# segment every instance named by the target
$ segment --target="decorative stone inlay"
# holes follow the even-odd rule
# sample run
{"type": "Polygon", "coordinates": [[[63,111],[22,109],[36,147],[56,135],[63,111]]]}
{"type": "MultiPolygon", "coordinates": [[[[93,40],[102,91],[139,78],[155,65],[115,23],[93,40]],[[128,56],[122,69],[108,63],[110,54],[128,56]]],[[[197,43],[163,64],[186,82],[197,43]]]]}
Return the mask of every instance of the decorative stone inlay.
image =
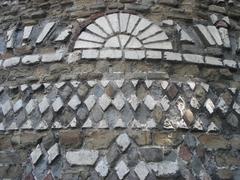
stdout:
{"type": "Polygon", "coordinates": [[[13,57],[8,59],[7,59],[3,61],[3,67],[6,68],[15,66],[19,64],[20,62],[20,57],[13,57]]]}
{"type": "Polygon", "coordinates": [[[23,36],[23,40],[28,40],[31,34],[33,27],[34,26],[25,26],[24,29],[23,36]]]}
{"type": "Polygon", "coordinates": [[[136,110],[138,107],[140,102],[139,101],[136,95],[134,94],[135,95],[131,95],[129,99],[128,100],[128,101],[131,105],[134,111],[136,111],[136,110]]]}
{"type": "Polygon", "coordinates": [[[214,40],[208,30],[207,27],[206,27],[203,25],[199,24],[194,26],[197,28],[195,29],[199,31],[198,32],[202,37],[207,45],[208,45],[212,46],[216,44],[214,40]]]}
{"type": "Polygon", "coordinates": [[[52,106],[54,111],[57,112],[62,108],[64,104],[61,98],[62,97],[57,97],[57,99],[53,102],[52,106]]]}
{"type": "Polygon", "coordinates": [[[31,114],[32,112],[36,107],[36,100],[35,99],[31,99],[28,103],[25,108],[27,113],[27,114],[31,114]]]}
{"type": "Polygon", "coordinates": [[[125,133],[120,135],[119,135],[117,139],[116,140],[116,141],[122,152],[124,152],[129,146],[131,142],[130,141],[129,136],[125,133]]]}
{"type": "Polygon", "coordinates": [[[125,103],[125,102],[122,95],[119,94],[117,95],[116,96],[112,102],[112,103],[116,108],[116,109],[120,110],[124,107],[125,103]]]}
{"type": "Polygon", "coordinates": [[[164,59],[171,61],[182,61],[182,55],[179,53],[168,52],[164,52],[164,59]]]}
{"type": "MultiPolygon", "coordinates": [[[[134,170],[137,175],[138,176],[140,180],[145,180],[147,177],[149,173],[149,171],[147,166],[145,162],[144,161],[140,161],[137,165],[134,170]]],[[[150,153],[149,156],[151,156],[150,153]]]]}
{"type": "Polygon", "coordinates": [[[39,104],[39,109],[41,113],[43,113],[48,109],[50,105],[46,96],[44,96],[42,100],[39,104]]]}
{"type": "Polygon", "coordinates": [[[111,99],[108,95],[104,94],[99,98],[99,104],[104,112],[107,108],[108,108],[111,103],[112,100],[111,99]]]}
{"type": "Polygon", "coordinates": [[[153,96],[147,95],[144,100],[144,104],[150,109],[148,110],[153,110],[155,108],[156,102],[152,97],[153,96]]]}
{"type": "Polygon", "coordinates": [[[39,159],[42,155],[43,154],[41,148],[40,144],[39,146],[38,144],[37,147],[32,151],[30,155],[31,157],[32,163],[35,165],[39,159]]]}
{"type": "Polygon", "coordinates": [[[151,163],[149,164],[149,168],[150,168],[155,172],[156,172],[157,177],[168,177],[168,176],[177,174],[179,170],[179,166],[178,166],[177,162],[165,161],[163,161],[159,163],[151,163]]]}
{"type": "Polygon", "coordinates": [[[215,106],[212,101],[211,99],[207,99],[204,105],[210,114],[212,114],[214,112],[215,106]]]}
{"type": "Polygon", "coordinates": [[[12,109],[12,105],[10,101],[8,100],[3,104],[2,105],[2,111],[4,116],[12,109]]]}
{"type": "Polygon", "coordinates": [[[99,155],[98,151],[94,150],[90,150],[80,149],[82,150],[74,151],[68,151],[66,154],[66,158],[69,164],[72,165],[91,165],[95,164],[95,163],[97,160],[99,155]]]}
{"type": "Polygon", "coordinates": [[[50,22],[48,23],[47,23],[38,37],[36,41],[37,44],[42,43],[42,42],[45,38],[47,35],[51,30],[54,26],[55,24],[55,22],[50,22]]]}
{"type": "Polygon", "coordinates": [[[188,62],[196,63],[200,64],[204,63],[203,56],[199,55],[189,54],[183,54],[184,60],[188,62]]]}
{"type": "Polygon", "coordinates": [[[40,62],[40,55],[27,55],[22,58],[22,63],[25,64],[34,64],[40,62]]]}
{"type": "Polygon", "coordinates": [[[121,180],[124,179],[125,176],[129,173],[129,169],[125,163],[124,161],[120,161],[115,168],[117,174],[119,179],[121,180]]]}
{"type": "Polygon", "coordinates": [[[15,113],[19,111],[23,106],[23,101],[21,99],[19,100],[14,104],[13,109],[13,110],[15,113]]]}
{"type": "Polygon", "coordinates": [[[94,95],[90,95],[84,102],[86,105],[89,111],[92,109],[96,102],[96,97],[94,95]]]}
{"type": "Polygon", "coordinates": [[[78,106],[82,103],[81,102],[78,96],[76,95],[74,95],[70,100],[68,104],[73,110],[77,110],[78,106]]]}
{"type": "Polygon", "coordinates": [[[107,158],[105,157],[103,157],[97,164],[95,168],[95,169],[101,177],[106,177],[108,175],[109,169],[109,165],[107,161],[107,158]]]}
{"type": "Polygon", "coordinates": [[[56,143],[47,151],[48,157],[48,163],[51,164],[58,155],[59,157],[60,152],[59,150],[59,146],[58,143],[56,143]]]}

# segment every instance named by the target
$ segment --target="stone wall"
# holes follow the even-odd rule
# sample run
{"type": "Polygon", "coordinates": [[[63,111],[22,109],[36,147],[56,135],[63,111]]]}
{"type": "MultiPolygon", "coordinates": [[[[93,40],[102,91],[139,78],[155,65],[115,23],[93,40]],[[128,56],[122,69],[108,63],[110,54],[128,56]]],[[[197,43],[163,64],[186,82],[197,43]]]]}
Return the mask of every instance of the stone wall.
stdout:
{"type": "Polygon", "coordinates": [[[211,179],[240,179],[240,40],[240,0],[91,0],[87,1],[81,0],[5,0],[0,2],[0,148],[0,179],[86,179],[90,180],[103,179],[127,179],[131,180],[170,179],[206,180],[211,179]]]}

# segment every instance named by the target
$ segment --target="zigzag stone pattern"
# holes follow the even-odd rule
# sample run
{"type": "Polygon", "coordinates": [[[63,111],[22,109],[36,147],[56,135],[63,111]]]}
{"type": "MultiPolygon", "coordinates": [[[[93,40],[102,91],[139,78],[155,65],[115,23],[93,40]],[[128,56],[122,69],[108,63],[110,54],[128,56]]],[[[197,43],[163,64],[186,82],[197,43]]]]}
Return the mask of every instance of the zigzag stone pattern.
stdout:
{"type": "Polygon", "coordinates": [[[0,123],[0,131],[38,130],[78,128],[85,129],[144,129],[148,130],[153,129],[159,129],[172,130],[181,129],[186,130],[190,129],[198,131],[217,132],[225,129],[214,122],[210,120],[211,115],[220,111],[223,116],[222,121],[226,118],[229,127],[237,128],[239,124],[238,120],[240,113],[239,90],[232,88],[221,89],[222,93],[216,93],[214,88],[203,82],[179,82],[160,80],[105,80],[77,81],[68,81],[51,84],[45,83],[41,84],[23,85],[11,87],[1,87],[1,112],[2,120],[0,123]]]}

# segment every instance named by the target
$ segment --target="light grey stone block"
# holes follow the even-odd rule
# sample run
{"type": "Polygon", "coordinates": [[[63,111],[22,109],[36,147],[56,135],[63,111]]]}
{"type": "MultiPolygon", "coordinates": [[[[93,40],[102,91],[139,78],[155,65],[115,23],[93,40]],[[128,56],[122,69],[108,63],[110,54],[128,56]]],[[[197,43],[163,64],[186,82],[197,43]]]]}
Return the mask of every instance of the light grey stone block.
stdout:
{"type": "Polygon", "coordinates": [[[162,52],[160,51],[147,50],[146,53],[146,59],[157,59],[161,60],[162,58],[162,52]]]}
{"type": "Polygon", "coordinates": [[[41,113],[43,113],[48,109],[50,105],[46,96],[44,96],[44,97],[40,103],[39,104],[39,109],[41,113]]]}
{"type": "Polygon", "coordinates": [[[41,148],[40,144],[39,146],[38,144],[37,147],[32,151],[30,155],[31,157],[32,163],[35,165],[39,159],[42,155],[43,154],[41,148]]]}
{"type": "Polygon", "coordinates": [[[152,49],[167,50],[171,50],[173,49],[172,42],[168,41],[164,41],[160,42],[156,42],[152,43],[144,44],[144,47],[148,49],[152,49]]]}
{"type": "Polygon", "coordinates": [[[100,51],[100,58],[103,59],[121,59],[122,57],[122,52],[121,50],[113,49],[103,49],[101,50],[100,51]]]}
{"type": "Polygon", "coordinates": [[[203,58],[204,60],[203,56],[194,54],[183,54],[184,60],[188,62],[200,64],[203,64],[204,62],[203,58]]]}
{"type": "Polygon", "coordinates": [[[207,56],[205,58],[205,63],[211,65],[219,66],[223,66],[222,60],[219,58],[218,58],[207,56]]]}
{"type": "Polygon", "coordinates": [[[12,109],[12,105],[10,101],[11,100],[7,100],[3,105],[2,103],[2,112],[4,116],[8,114],[8,112],[12,109]]]}
{"type": "MultiPolygon", "coordinates": [[[[149,173],[148,167],[147,166],[145,162],[144,161],[140,161],[137,165],[134,170],[140,180],[145,180],[147,177],[149,173]]],[[[151,154],[148,155],[151,156],[151,154]]]]}
{"type": "Polygon", "coordinates": [[[91,165],[95,164],[95,163],[97,160],[99,155],[98,151],[94,150],[90,150],[82,149],[83,150],[73,151],[68,151],[66,154],[66,158],[69,164],[72,165],[81,165],[85,166],[87,165],[91,165]]]}
{"type": "Polygon", "coordinates": [[[141,60],[145,58],[145,51],[143,50],[124,50],[125,59],[130,60],[141,60]]]}
{"type": "Polygon", "coordinates": [[[99,54],[99,50],[91,49],[87,50],[82,50],[82,59],[97,59],[99,54]]]}
{"type": "Polygon", "coordinates": [[[54,160],[56,157],[60,155],[60,152],[58,143],[56,143],[47,151],[48,157],[48,163],[51,164],[54,160]]]}
{"type": "Polygon", "coordinates": [[[19,64],[20,62],[20,57],[13,57],[8,59],[7,59],[3,61],[3,67],[6,68],[15,66],[19,64]]]}
{"type": "Polygon", "coordinates": [[[53,102],[52,106],[54,111],[57,112],[62,108],[64,104],[61,98],[62,97],[59,97],[53,102]]]}
{"type": "Polygon", "coordinates": [[[125,104],[124,97],[121,95],[120,94],[116,95],[116,96],[112,102],[112,103],[116,108],[116,109],[120,111],[124,106],[125,104]]]}
{"type": "Polygon", "coordinates": [[[14,104],[13,109],[13,110],[15,113],[19,111],[23,106],[23,101],[21,99],[19,100],[14,104]]]}
{"type": "Polygon", "coordinates": [[[182,61],[182,54],[180,53],[168,52],[164,52],[164,59],[168,60],[169,61],[182,61]]]}
{"type": "Polygon", "coordinates": [[[42,31],[38,37],[36,41],[37,45],[38,43],[42,43],[42,42],[54,26],[55,24],[55,22],[50,22],[48,23],[44,26],[44,27],[42,31]]]}
{"type": "Polygon", "coordinates": [[[109,165],[106,157],[103,157],[97,164],[95,168],[96,172],[98,172],[98,174],[102,177],[106,177],[108,175],[109,169],[109,165]]]}
{"type": "Polygon", "coordinates": [[[68,103],[68,104],[73,110],[77,110],[77,109],[81,103],[81,102],[78,96],[76,95],[74,95],[70,100],[68,103]]]}
{"type": "Polygon", "coordinates": [[[124,179],[125,176],[129,173],[129,169],[125,163],[124,161],[121,161],[116,165],[115,170],[118,176],[118,177],[120,180],[124,179]]]}
{"type": "Polygon", "coordinates": [[[155,108],[156,102],[152,97],[153,96],[147,95],[144,100],[144,104],[150,109],[148,110],[153,110],[155,108]]]}
{"type": "Polygon", "coordinates": [[[197,28],[196,29],[200,35],[203,41],[206,45],[208,45],[212,46],[216,44],[214,40],[208,30],[206,26],[199,24],[194,26],[197,28]]]}

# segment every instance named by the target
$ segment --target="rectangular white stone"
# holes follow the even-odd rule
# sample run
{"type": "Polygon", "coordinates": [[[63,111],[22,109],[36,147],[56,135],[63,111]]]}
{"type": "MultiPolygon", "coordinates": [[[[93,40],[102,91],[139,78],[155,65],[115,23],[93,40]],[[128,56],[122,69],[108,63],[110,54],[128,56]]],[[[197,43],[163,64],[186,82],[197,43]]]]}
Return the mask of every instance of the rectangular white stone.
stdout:
{"type": "Polygon", "coordinates": [[[208,30],[211,34],[215,41],[216,41],[217,45],[222,46],[223,44],[221,37],[218,30],[215,26],[207,26],[208,30]]]}
{"type": "Polygon", "coordinates": [[[112,49],[104,49],[100,50],[100,58],[105,59],[121,59],[122,57],[122,50],[112,49]]]}
{"type": "Polygon", "coordinates": [[[68,151],[66,154],[66,158],[69,164],[72,165],[93,165],[96,161],[99,155],[98,151],[92,150],[80,150],[78,151],[68,151]]]}
{"type": "Polygon", "coordinates": [[[171,61],[182,61],[182,54],[180,53],[168,52],[164,52],[164,59],[171,61]]]}
{"type": "Polygon", "coordinates": [[[203,64],[204,62],[203,56],[194,54],[183,54],[184,59],[185,61],[194,63],[203,64]]]}
{"type": "Polygon", "coordinates": [[[208,29],[203,25],[199,24],[195,26],[201,36],[203,40],[207,45],[211,45],[211,46],[216,44],[210,33],[209,34],[208,29]]]}
{"type": "Polygon", "coordinates": [[[142,18],[138,24],[137,26],[132,33],[132,34],[136,36],[137,34],[138,36],[138,33],[142,31],[148,27],[149,25],[150,27],[151,22],[149,20],[142,18]]]}
{"type": "Polygon", "coordinates": [[[7,59],[3,61],[3,67],[5,68],[14,66],[18,65],[20,61],[20,57],[13,57],[8,59],[7,59]]]}
{"type": "Polygon", "coordinates": [[[10,29],[12,30],[7,31],[7,42],[6,47],[9,48],[13,48],[14,38],[13,38],[15,30],[15,28],[10,29]]]}
{"type": "Polygon", "coordinates": [[[223,66],[222,60],[219,58],[207,56],[205,58],[205,63],[208,64],[218,66],[223,66]]]}
{"type": "Polygon", "coordinates": [[[101,48],[102,46],[103,45],[98,43],[85,41],[79,40],[77,41],[76,42],[74,48],[75,49],[79,49],[94,48],[101,48]]]}
{"type": "Polygon", "coordinates": [[[120,19],[120,31],[122,32],[126,32],[127,28],[128,20],[130,15],[125,13],[120,13],[119,17],[120,19]]]}
{"type": "Polygon", "coordinates": [[[102,37],[105,37],[105,39],[108,35],[101,29],[96,25],[94,24],[89,24],[91,25],[87,26],[87,29],[96,34],[102,37]]]}
{"type": "Polygon", "coordinates": [[[145,44],[144,47],[148,49],[157,49],[168,50],[172,50],[173,48],[172,43],[169,41],[163,41],[165,42],[160,42],[145,44]]]}
{"type": "Polygon", "coordinates": [[[22,63],[25,64],[34,64],[39,62],[41,57],[40,55],[27,55],[22,58],[22,63]]]}
{"type": "Polygon", "coordinates": [[[224,28],[219,28],[219,32],[223,41],[223,44],[225,48],[231,48],[230,39],[229,38],[228,29],[224,28]]]}
{"type": "Polygon", "coordinates": [[[28,40],[31,34],[33,27],[34,26],[25,26],[24,29],[23,36],[23,40],[28,40]]]}
{"type": "Polygon", "coordinates": [[[36,43],[41,43],[50,31],[54,26],[55,24],[55,22],[51,22],[47,23],[38,37],[36,41],[36,43]]]}
{"type": "Polygon", "coordinates": [[[98,58],[99,52],[99,50],[91,49],[87,50],[82,50],[82,59],[94,59],[98,58]]]}
{"type": "Polygon", "coordinates": [[[145,58],[145,51],[143,50],[124,50],[125,58],[125,59],[132,60],[141,60],[145,58]]]}
{"type": "Polygon", "coordinates": [[[44,54],[42,56],[42,62],[46,62],[44,63],[49,62],[55,62],[60,61],[63,59],[65,52],[63,50],[59,50],[54,53],[44,54]]]}
{"type": "Polygon", "coordinates": [[[147,50],[146,53],[146,58],[149,59],[160,59],[158,60],[162,59],[162,52],[161,51],[157,51],[147,50]]]}
{"type": "Polygon", "coordinates": [[[225,66],[232,68],[237,68],[237,62],[233,60],[228,60],[227,59],[223,60],[224,67],[225,66]]]}

